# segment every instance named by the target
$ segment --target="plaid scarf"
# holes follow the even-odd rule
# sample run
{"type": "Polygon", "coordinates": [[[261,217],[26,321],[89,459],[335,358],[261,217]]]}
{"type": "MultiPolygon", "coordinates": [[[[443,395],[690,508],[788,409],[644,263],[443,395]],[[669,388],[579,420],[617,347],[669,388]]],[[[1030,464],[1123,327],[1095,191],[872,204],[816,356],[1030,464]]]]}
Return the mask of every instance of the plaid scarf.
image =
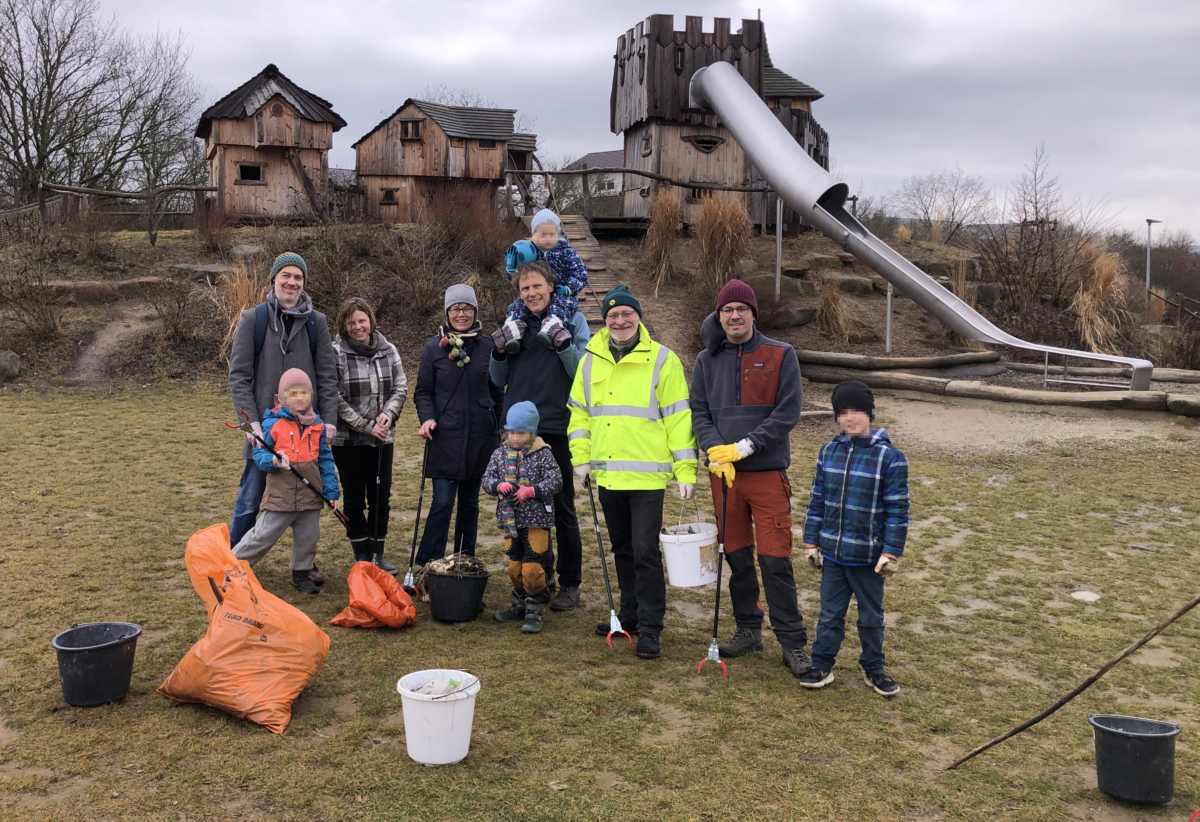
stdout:
{"type": "MultiPolygon", "coordinates": [[[[505,450],[504,473],[504,482],[508,482],[518,486],[529,484],[525,463],[525,457],[528,452],[528,447],[519,449],[506,446],[505,450]]],[[[500,496],[499,505],[505,539],[517,539],[516,511],[511,497],[500,496]]]]}

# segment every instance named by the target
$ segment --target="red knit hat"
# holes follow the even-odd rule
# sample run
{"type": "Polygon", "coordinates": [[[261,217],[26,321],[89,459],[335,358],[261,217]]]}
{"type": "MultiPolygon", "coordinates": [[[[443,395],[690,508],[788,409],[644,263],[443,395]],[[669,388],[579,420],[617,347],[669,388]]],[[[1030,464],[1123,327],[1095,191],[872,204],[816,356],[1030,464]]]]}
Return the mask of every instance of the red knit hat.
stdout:
{"type": "Polygon", "coordinates": [[[738,279],[732,279],[722,288],[717,298],[716,309],[719,313],[721,308],[730,303],[739,302],[747,305],[751,308],[754,318],[758,317],[758,305],[754,291],[748,284],[738,279]]]}

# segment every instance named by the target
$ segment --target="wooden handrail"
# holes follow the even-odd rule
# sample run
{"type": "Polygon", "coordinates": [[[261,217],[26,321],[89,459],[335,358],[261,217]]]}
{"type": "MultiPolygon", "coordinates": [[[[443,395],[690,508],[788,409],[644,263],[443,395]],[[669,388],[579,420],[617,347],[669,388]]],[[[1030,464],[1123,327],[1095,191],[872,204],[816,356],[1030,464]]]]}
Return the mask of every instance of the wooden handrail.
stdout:
{"type": "Polygon", "coordinates": [[[608,167],[591,167],[584,169],[571,170],[509,169],[506,174],[540,176],[614,174],[632,174],[684,188],[751,193],[769,192],[770,188],[762,187],[728,186],[716,183],[678,180],[657,173],[636,169],[608,167]]]}
{"type": "Polygon", "coordinates": [[[141,192],[128,192],[104,190],[42,182],[41,187],[47,190],[62,193],[85,195],[101,196],[119,199],[146,200],[168,193],[179,191],[206,192],[217,192],[217,187],[178,185],[168,185],[141,192]]]}

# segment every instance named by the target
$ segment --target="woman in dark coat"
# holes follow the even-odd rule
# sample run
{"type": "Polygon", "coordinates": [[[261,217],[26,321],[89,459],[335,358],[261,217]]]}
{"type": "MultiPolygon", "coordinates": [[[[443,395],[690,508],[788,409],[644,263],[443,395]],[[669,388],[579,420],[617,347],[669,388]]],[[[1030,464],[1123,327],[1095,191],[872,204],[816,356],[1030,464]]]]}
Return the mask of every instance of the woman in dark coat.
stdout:
{"type": "Polygon", "coordinates": [[[454,549],[474,556],[477,536],[480,485],[490,457],[498,445],[499,414],[504,391],[489,380],[488,365],[494,344],[489,335],[482,334],[475,291],[468,285],[452,285],[445,294],[447,321],[424,346],[413,399],[421,422],[420,435],[428,441],[427,476],[433,480],[433,499],[415,561],[421,565],[444,556],[451,518],[457,500],[458,509],[454,537],[454,549]]]}

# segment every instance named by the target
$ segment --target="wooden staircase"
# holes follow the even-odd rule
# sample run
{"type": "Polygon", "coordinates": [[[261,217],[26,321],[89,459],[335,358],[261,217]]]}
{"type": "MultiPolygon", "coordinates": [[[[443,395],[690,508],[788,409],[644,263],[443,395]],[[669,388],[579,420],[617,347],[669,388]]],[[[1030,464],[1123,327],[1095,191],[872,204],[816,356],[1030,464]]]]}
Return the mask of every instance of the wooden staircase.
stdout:
{"type": "MultiPolygon", "coordinates": [[[[585,316],[593,332],[603,325],[601,302],[604,295],[619,283],[611,271],[597,241],[591,232],[586,218],[580,215],[561,215],[562,228],[571,244],[589,271],[589,281],[578,297],[579,309],[585,316]]],[[[524,222],[528,225],[530,217],[526,217],[524,222]]]]}

